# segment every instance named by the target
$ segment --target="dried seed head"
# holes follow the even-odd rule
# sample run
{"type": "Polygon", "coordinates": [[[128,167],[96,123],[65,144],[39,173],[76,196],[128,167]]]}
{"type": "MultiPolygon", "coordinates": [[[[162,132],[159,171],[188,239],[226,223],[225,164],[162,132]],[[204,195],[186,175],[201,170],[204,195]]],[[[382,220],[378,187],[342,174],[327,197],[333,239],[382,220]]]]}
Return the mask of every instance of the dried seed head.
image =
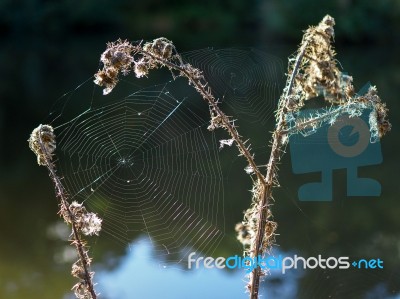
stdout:
{"type": "Polygon", "coordinates": [[[149,65],[143,58],[136,62],[135,61],[134,71],[137,78],[140,78],[148,75],[149,69],[149,65]]]}
{"type": "Polygon", "coordinates": [[[28,140],[30,149],[36,154],[38,164],[41,165],[46,166],[48,162],[52,161],[52,157],[56,148],[56,143],[55,136],[53,128],[49,125],[40,125],[33,130],[28,140]]]}
{"type": "MultiPolygon", "coordinates": [[[[77,229],[81,232],[86,235],[98,235],[101,230],[102,219],[98,217],[96,213],[87,212],[86,208],[81,204],[75,201],[70,204],[69,208],[73,216],[73,221],[67,216],[63,216],[67,223],[74,222],[77,229]]],[[[68,215],[66,212],[64,215],[68,215]]]]}
{"type": "Polygon", "coordinates": [[[357,101],[363,102],[371,104],[374,109],[373,120],[370,118],[371,129],[374,129],[379,138],[383,137],[387,132],[391,130],[391,125],[388,119],[388,109],[385,103],[384,104],[378,94],[377,88],[374,86],[370,86],[368,92],[364,95],[357,98],[357,101]]]}
{"type": "Polygon", "coordinates": [[[111,92],[118,82],[118,72],[113,68],[109,68],[107,69],[100,70],[95,74],[95,78],[94,83],[100,86],[106,87],[103,90],[103,94],[106,95],[111,92]]]}
{"type": "Polygon", "coordinates": [[[98,236],[101,229],[102,219],[101,219],[94,213],[86,213],[83,218],[82,233],[86,235],[96,235],[98,236]]]}
{"type": "Polygon", "coordinates": [[[87,213],[86,208],[81,204],[75,201],[73,201],[69,206],[69,210],[70,210],[74,218],[75,219],[68,219],[67,222],[70,223],[74,222],[80,224],[80,220],[82,219],[84,214],[87,213]]]}
{"type": "Polygon", "coordinates": [[[320,23],[319,25],[324,32],[328,35],[332,37],[334,37],[334,31],[333,27],[335,24],[334,17],[333,19],[330,15],[326,15],[320,23]]]}
{"type": "Polygon", "coordinates": [[[133,58],[132,53],[134,49],[133,45],[126,40],[118,39],[116,42],[108,43],[107,48],[102,54],[100,59],[106,68],[110,67],[114,67],[119,71],[125,72],[129,72],[130,67],[133,62],[133,58]]]}
{"type": "Polygon", "coordinates": [[[103,69],[98,71],[95,75],[94,83],[100,86],[106,87],[103,90],[103,94],[105,95],[111,92],[118,82],[118,75],[120,71],[123,75],[127,75],[130,71],[134,59],[132,54],[135,50],[135,48],[132,44],[125,40],[124,41],[120,39],[115,42],[107,44],[107,48],[102,54],[100,59],[103,64],[103,69]]]}
{"type": "MultiPolygon", "coordinates": [[[[351,77],[343,75],[337,66],[337,62],[335,58],[336,54],[333,47],[334,29],[335,22],[333,18],[328,15],[315,27],[310,27],[306,32],[304,36],[302,45],[306,45],[304,52],[304,58],[298,74],[296,74],[296,88],[294,88],[299,96],[299,100],[300,106],[295,108],[301,108],[304,101],[320,95],[324,96],[326,101],[336,104],[343,103],[353,96],[354,92],[351,77]]],[[[290,74],[294,69],[289,69],[290,74]]]]}
{"type": "Polygon", "coordinates": [[[150,43],[151,42],[146,43],[143,47],[143,50],[152,54],[157,57],[165,59],[170,59],[172,56],[173,49],[174,47],[171,41],[163,37],[155,39],[150,43]]]}
{"type": "Polygon", "coordinates": [[[85,273],[85,271],[80,260],[76,262],[72,265],[71,274],[71,275],[77,278],[84,280],[86,276],[85,273]]]}

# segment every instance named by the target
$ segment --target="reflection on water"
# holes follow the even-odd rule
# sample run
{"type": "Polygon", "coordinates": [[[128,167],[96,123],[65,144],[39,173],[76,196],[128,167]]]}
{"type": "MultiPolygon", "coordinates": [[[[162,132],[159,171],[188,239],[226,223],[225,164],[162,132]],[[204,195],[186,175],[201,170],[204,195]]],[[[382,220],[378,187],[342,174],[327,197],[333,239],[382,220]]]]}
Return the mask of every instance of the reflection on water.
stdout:
{"type": "MultiPolygon", "coordinates": [[[[130,246],[131,250],[127,251],[126,255],[119,260],[119,264],[115,269],[109,270],[101,269],[100,265],[96,272],[96,282],[98,282],[98,289],[107,299],[132,298],[147,298],[151,299],[162,298],[166,299],[187,298],[195,299],[212,298],[221,298],[244,299],[249,297],[245,292],[245,270],[241,270],[229,271],[221,269],[206,269],[202,268],[189,270],[183,266],[178,266],[170,267],[152,257],[153,248],[151,243],[148,239],[140,238],[130,246]]],[[[267,281],[275,281],[274,287],[267,289],[262,298],[295,298],[297,288],[296,279],[300,274],[289,273],[285,276],[285,280],[280,280],[281,274],[277,271],[273,271],[267,281]]]]}

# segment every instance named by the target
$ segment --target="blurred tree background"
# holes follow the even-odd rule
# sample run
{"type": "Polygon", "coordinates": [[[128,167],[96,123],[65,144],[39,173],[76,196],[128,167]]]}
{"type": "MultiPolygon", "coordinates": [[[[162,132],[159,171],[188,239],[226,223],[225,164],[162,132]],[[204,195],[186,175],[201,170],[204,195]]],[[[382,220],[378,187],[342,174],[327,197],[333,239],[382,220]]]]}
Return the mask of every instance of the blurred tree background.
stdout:
{"type": "MultiPolygon", "coordinates": [[[[99,55],[105,48],[105,43],[119,38],[133,40],[148,39],[163,36],[173,41],[180,52],[208,47],[226,47],[245,46],[275,49],[274,54],[281,58],[286,68],[287,56],[295,51],[306,28],[319,22],[326,13],[336,18],[336,46],[338,57],[347,72],[355,77],[356,90],[370,80],[377,85],[382,98],[390,108],[390,118],[395,129],[398,124],[399,104],[396,98],[400,79],[399,65],[400,35],[400,0],[369,1],[353,0],[324,1],[318,0],[294,0],[288,1],[270,0],[193,1],[129,0],[90,0],[86,1],[64,0],[53,1],[45,0],[0,0],[0,59],[1,63],[0,82],[0,224],[3,241],[0,247],[0,294],[12,294],[15,285],[5,283],[7,276],[19,277],[21,273],[37,273],[39,269],[48,269],[54,266],[51,256],[54,243],[46,234],[48,223],[55,222],[57,209],[50,180],[44,182],[46,170],[41,168],[41,178],[33,179],[38,176],[38,168],[26,142],[32,129],[47,117],[51,106],[55,100],[94,74],[99,66],[99,55]]],[[[378,207],[375,218],[366,220],[377,230],[385,227],[394,234],[399,232],[400,224],[395,221],[400,210],[394,195],[399,190],[393,177],[387,175],[387,183],[383,187],[390,202],[378,207]]],[[[44,293],[46,286],[36,282],[33,289],[31,284],[43,278],[34,274],[24,278],[27,286],[25,295],[31,298],[58,298],[71,283],[54,279],[54,288],[61,283],[57,295],[44,293]]],[[[383,144],[385,164],[379,169],[384,173],[391,174],[395,172],[399,160],[396,155],[398,143],[396,132],[391,132],[383,144]]],[[[330,247],[328,236],[324,231],[320,237],[317,232],[314,237],[319,247],[330,247]]],[[[288,211],[276,204],[277,215],[288,215],[288,211]]],[[[290,215],[291,219],[302,216],[296,208],[290,215]]],[[[370,235],[358,234],[361,245],[370,235]]],[[[247,206],[249,202],[242,202],[238,214],[247,206]]],[[[294,223],[290,221],[282,224],[282,230],[294,223]]],[[[358,218],[351,215],[346,216],[356,223],[358,218]]],[[[59,274],[65,277],[65,270],[62,266],[59,274]]],[[[328,221],[326,216],[321,218],[321,222],[328,221]]],[[[372,204],[365,209],[375,209],[372,204]]]]}

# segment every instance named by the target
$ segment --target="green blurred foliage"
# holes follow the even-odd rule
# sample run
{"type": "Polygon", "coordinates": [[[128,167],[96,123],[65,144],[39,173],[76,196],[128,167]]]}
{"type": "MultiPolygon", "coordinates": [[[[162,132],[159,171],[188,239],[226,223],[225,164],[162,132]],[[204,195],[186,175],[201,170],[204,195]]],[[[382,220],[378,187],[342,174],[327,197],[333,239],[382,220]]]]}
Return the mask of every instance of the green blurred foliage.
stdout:
{"type": "Polygon", "coordinates": [[[349,0],[327,1],[304,0],[294,1],[283,1],[273,0],[271,1],[263,1],[262,10],[264,28],[269,32],[274,32],[275,36],[280,36],[292,40],[298,39],[298,30],[301,28],[305,29],[311,24],[316,24],[326,13],[331,15],[336,19],[335,33],[339,38],[339,42],[344,41],[348,43],[360,43],[393,44],[399,42],[400,14],[400,2],[396,0],[373,1],[349,0]]]}
{"type": "Polygon", "coordinates": [[[118,0],[112,1],[73,1],[69,0],[53,1],[26,0],[22,2],[8,0],[0,2],[0,25],[2,34],[22,36],[28,35],[43,36],[47,38],[63,39],[76,35],[88,34],[92,35],[119,34],[123,37],[131,39],[151,38],[163,35],[190,48],[213,44],[219,46],[237,44],[250,44],[255,41],[260,42],[276,40],[291,42],[298,40],[299,32],[311,24],[315,24],[327,13],[335,17],[338,25],[336,29],[341,41],[356,43],[370,43],[387,44],[398,43],[400,28],[400,2],[396,0],[372,1],[353,1],[349,0],[329,1],[304,0],[290,1],[266,0],[200,1],[163,1],[159,0],[139,1],[118,0]]]}

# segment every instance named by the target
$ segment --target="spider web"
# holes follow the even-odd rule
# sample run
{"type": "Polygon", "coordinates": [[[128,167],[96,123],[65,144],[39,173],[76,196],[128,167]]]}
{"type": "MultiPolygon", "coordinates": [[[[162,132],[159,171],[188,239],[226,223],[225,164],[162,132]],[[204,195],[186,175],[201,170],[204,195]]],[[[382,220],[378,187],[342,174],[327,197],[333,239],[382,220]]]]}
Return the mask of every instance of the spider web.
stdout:
{"type": "Polygon", "coordinates": [[[126,245],[139,234],[144,233],[150,235],[157,254],[172,254],[178,252],[183,247],[194,247],[199,249],[212,248],[223,237],[223,231],[219,227],[223,226],[223,197],[222,178],[215,137],[207,132],[203,117],[194,110],[193,105],[186,105],[187,99],[183,98],[177,99],[168,92],[169,83],[133,92],[126,97],[108,101],[97,105],[94,100],[87,110],[71,121],[56,128],[58,147],[57,155],[60,160],[56,162],[63,175],[66,188],[71,195],[70,199],[85,203],[89,210],[94,211],[103,218],[103,232],[126,245]]]}
{"type": "MultiPolygon", "coordinates": [[[[207,105],[183,79],[174,80],[158,85],[148,79],[137,80],[131,75],[122,79],[113,92],[107,96],[103,96],[100,88],[94,86],[91,78],[60,99],[50,115],[57,139],[56,165],[71,200],[83,202],[88,209],[96,213],[103,219],[102,238],[106,235],[126,246],[137,237],[144,234],[150,238],[157,256],[165,256],[169,262],[180,262],[192,251],[198,251],[211,256],[225,236],[226,214],[225,183],[226,173],[221,161],[225,151],[220,151],[218,133],[208,131],[209,114],[207,105]],[[148,87],[139,86],[143,81],[148,87]]],[[[215,94],[239,112],[250,115],[252,120],[263,121],[270,117],[273,106],[277,83],[265,83],[277,79],[279,66],[268,66],[281,60],[270,60],[262,52],[230,49],[216,50],[206,49],[187,53],[182,57],[199,68],[205,67],[205,75],[215,90],[215,94]]],[[[232,239],[234,223],[242,219],[236,219],[229,226],[232,239]]]]}
{"type": "Polygon", "coordinates": [[[202,71],[207,79],[216,97],[228,106],[235,115],[245,118],[247,122],[258,123],[264,125],[274,112],[283,87],[283,63],[281,59],[277,57],[253,48],[247,49],[234,48],[220,49],[207,48],[188,52],[183,54],[183,58],[202,71]]]}
{"type": "MultiPolygon", "coordinates": [[[[241,190],[248,190],[251,186],[226,184],[227,172],[243,172],[243,167],[236,169],[231,161],[227,161],[227,149],[220,151],[219,146],[220,132],[208,132],[209,116],[207,105],[184,80],[171,81],[158,85],[147,79],[135,80],[132,74],[121,82],[109,96],[102,96],[100,88],[92,86],[92,78],[59,100],[50,116],[57,138],[56,164],[71,200],[83,201],[89,210],[97,213],[104,220],[100,238],[108,237],[126,246],[134,239],[145,234],[152,242],[154,253],[171,262],[182,262],[190,251],[199,251],[205,256],[211,256],[226,239],[227,235],[234,236],[233,225],[243,219],[235,219],[229,224],[227,208],[237,197],[226,195],[241,190]],[[146,83],[148,87],[138,86],[146,83]]],[[[240,119],[240,125],[249,122],[265,124],[273,115],[281,89],[283,71],[282,60],[257,50],[229,49],[203,49],[182,54],[184,59],[202,70],[216,97],[240,119]]],[[[367,272],[357,276],[352,273],[312,270],[307,272],[307,278],[296,294],[300,298],[318,297],[347,298],[362,297],[366,289],[374,287],[373,281],[387,282],[390,275],[398,282],[398,271],[387,274],[367,272]]],[[[308,234],[310,229],[304,226],[314,227],[319,225],[306,223],[314,215],[312,211],[303,211],[305,203],[296,203],[294,191],[299,186],[292,186],[293,182],[285,182],[284,192],[292,192],[286,196],[280,195],[280,207],[285,206],[284,199],[294,201],[286,205],[285,215],[279,223],[285,224],[289,215],[294,224],[285,231],[284,225],[279,229],[283,236],[290,235],[296,225],[296,234],[308,234]]],[[[308,256],[315,255],[319,248],[314,241],[310,241],[308,256]]],[[[260,126],[260,140],[266,144],[266,127],[260,126]]],[[[163,76],[154,78],[159,82],[165,82],[163,76]]],[[[290,246],[296,248],[302,244],[298,242],[290,246]]],[[[399,286],[396,281],[393,288],[396,292],[399,286]]],[[[267,283],[265,288],[270,289],[272,283],[267,283]]],[[[343,210],[350,210],[347,203],[343,210]]],[[[339,209],[338,217],[344,217],[339,209]]],[[[267,152],[265,145],[261,151],[267,152]]],[[[235,254],[241,249],[239,245],[235,254]]]]}

